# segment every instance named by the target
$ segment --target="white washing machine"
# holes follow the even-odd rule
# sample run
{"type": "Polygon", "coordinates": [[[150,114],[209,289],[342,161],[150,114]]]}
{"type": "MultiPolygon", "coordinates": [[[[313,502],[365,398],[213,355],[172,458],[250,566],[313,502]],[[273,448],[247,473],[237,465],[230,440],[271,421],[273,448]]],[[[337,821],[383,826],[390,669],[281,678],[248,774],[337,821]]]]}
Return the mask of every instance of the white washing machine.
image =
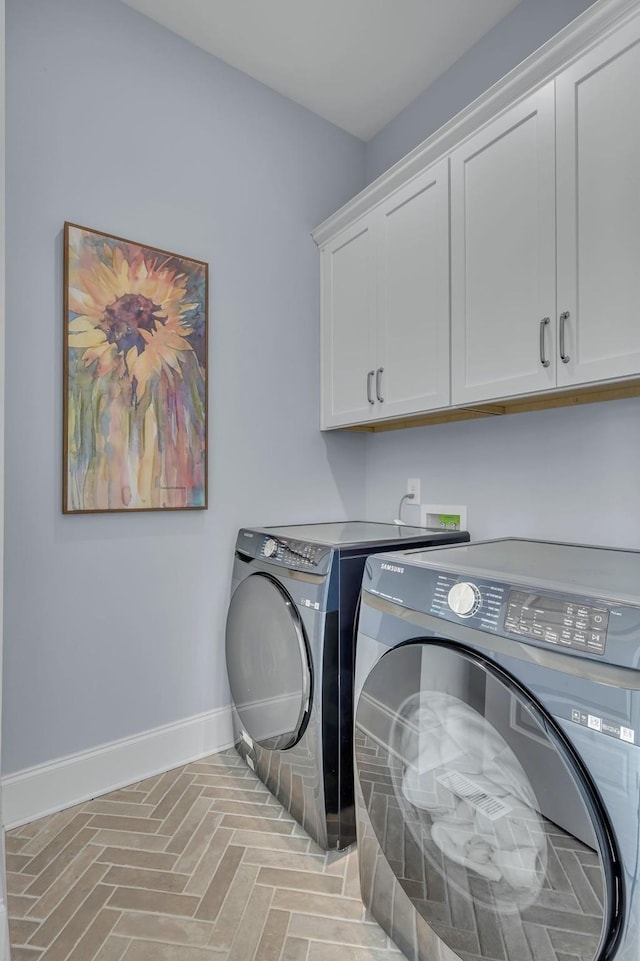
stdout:
{"type": "Polygon", "coordinates": [[[356,657],[355,764],[358,851],[363,901],[410,961],[639,961],[640,949],[640,552],[507,539],[440,549],[369,557],[365,568],[356,657]]]}

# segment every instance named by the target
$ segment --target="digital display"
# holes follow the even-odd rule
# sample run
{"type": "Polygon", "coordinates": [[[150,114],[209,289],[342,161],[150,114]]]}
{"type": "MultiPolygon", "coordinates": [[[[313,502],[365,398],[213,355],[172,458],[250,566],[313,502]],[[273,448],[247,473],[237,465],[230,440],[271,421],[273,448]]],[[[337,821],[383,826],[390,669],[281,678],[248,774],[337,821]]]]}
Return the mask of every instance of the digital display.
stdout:
{"type": "Polygon", "coordinates": [[[509,592],[504,628],[505,632],[544,641],[554,645],[599,655],[604,654],[609,614],[606,608],[587,605],[577,601],[567,601],[535,593],[513,590],[509,592]]]}

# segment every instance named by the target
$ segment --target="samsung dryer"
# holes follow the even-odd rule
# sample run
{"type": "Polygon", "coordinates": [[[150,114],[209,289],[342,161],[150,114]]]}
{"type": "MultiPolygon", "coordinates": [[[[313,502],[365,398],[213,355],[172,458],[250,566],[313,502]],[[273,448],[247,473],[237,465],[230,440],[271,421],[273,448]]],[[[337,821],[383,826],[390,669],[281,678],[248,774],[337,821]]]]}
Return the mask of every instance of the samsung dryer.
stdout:
{"type": "Polygon", "coordinates": [[[356,662],[355,758],[358,853],[363,901],[411,961],[568,961],[639,961],[640,945],[640,552],[508,539],[368,558],[364,578],[356,662]]]}
{"type": "Polygon", "coordinates": [[[365,558],[373,552],[469,540],[467,532],[422,529],[381,523],[350,522],[240,530],[237,538],[231,598],[226,626],[226,658],[233,705],[234,738],[238,751],[280,801],[323,848],[343,848],[355,840],[353,797],[353,700],[354,622],[365,558]]]}

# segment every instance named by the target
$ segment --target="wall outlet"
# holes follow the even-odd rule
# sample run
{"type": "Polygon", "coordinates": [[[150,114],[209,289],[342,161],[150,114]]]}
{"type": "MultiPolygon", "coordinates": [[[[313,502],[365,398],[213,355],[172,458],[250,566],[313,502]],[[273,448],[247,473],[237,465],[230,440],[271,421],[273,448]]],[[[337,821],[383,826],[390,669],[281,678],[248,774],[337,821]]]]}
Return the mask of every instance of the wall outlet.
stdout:
{"type": "Polygon", "coordinates": [[[467,507],[460,505],[420,505],[420,526],[430,528],[454,530],[468,530],[467,521],[467,507]]]}
{"type": "Polygon", "coordinates": [[[407,481],[407,494],[412,494],[414,495],[412,499],[414,504],[420,504],[420,491],[421,483],[419,478],[409,478],[407,481]]]}

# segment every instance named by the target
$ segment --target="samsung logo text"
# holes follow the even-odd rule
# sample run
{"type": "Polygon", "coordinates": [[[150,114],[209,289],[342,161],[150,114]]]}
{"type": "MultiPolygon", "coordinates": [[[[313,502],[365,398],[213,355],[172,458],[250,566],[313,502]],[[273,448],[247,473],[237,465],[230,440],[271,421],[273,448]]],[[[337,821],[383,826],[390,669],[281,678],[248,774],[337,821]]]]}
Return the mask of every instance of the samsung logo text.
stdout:
{"type": "Polygon", "coordinates": [[[381,569],[396,573],[403,574],[405,569],[401,566],[398,566],[382,562],[381,569]]]}

